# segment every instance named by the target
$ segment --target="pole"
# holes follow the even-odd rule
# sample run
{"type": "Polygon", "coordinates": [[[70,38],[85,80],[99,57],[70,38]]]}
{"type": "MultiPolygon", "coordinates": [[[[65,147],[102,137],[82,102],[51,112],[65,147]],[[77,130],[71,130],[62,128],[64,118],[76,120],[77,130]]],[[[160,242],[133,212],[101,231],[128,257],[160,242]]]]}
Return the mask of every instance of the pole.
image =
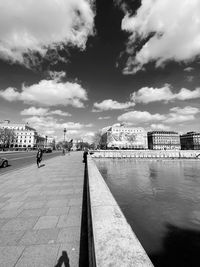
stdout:
{"type": "Polygon", "coordinates": [[[66,129],[65,127],[64,130],[64,143],[65,141],[66,129]]]}

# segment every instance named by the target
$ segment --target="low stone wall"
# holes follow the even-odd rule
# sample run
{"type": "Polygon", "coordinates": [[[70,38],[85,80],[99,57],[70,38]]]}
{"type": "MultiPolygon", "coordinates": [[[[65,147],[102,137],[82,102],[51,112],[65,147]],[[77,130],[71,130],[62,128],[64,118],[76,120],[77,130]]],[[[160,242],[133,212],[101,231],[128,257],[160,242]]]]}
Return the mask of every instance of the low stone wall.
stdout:
{"type": "Polygon", "coordinates": [[[200,159],[200,150],[173,150],[125,150],[96,150],[98,151],[93,151],[92,157],[99,158],[182,158],[191,158],[200,159]]]}
{"type": "Polygon", "coordinates": [[[88,184],[90,200],[91,216],[94,250],[96,262],[96,266],[101,267],[111,266],[115,267],[146,266],[153,266],[145,251],[136,236],[127,222],[122,212],[97,168],[92,158],[89,155],[87,160],[88,174],[88,184]]]}

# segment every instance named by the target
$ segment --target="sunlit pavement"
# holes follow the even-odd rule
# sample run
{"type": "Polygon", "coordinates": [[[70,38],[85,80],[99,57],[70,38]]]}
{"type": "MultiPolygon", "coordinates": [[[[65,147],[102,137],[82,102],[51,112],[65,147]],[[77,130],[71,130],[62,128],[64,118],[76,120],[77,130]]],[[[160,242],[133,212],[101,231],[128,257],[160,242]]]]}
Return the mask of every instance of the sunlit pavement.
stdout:
{"type": "Polygon", "coordinates": [[[78,266],[82,202],[84,170],[84,165],[82,162],[82,152],[72,152],[70,155],[60,156],[43,161],[44,167],[38,168],[34,165],[2,175],[0,181],[0,266],[12,267],[13,266],[36,266],[55,266],[60,257],[61,262],[65,256],[69,258],[70,267],[74,266],[78,266]]]}

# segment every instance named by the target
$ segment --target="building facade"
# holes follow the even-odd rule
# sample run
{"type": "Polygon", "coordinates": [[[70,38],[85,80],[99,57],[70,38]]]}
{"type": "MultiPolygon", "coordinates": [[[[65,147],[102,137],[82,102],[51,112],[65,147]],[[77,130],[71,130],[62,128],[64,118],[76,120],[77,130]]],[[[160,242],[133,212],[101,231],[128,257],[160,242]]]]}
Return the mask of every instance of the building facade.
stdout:
{"type": "Polygon", "coordinates": [[[5,129],[9,129],[14,131],[16,139],[15,137],[14,141],[10,144],[10,147],[15,148],[33,148],[37,146],[37,139],[38,135],[35,129],[31,127],[27,124],[10,123],[9,121],[5,121],[5,122],[0,123],[0,128],[5,129]]]}
{"type": "Polygon", "coordinates": [[[160,150],[180,150],[181,148],[180,141],[180,137],[178,133],[173,131],[150,131],[152,132],[148,132],[148,147],[149,149],[160,150]]]}
{"type": "Polygon", "coordinates": [[[100,143],[101,148],[106,149],[147,149],[147,133],[143,128],[139,128],[120,126],[113,126],[109,128],[102,135],[100,143]]]}
{"type": "Polygon", "coordinates": [[[192,132],[187,132],[187,133],[180,136],[181,145],[181,149],[186,150],[200,150],[200,133],[192,132]]]}

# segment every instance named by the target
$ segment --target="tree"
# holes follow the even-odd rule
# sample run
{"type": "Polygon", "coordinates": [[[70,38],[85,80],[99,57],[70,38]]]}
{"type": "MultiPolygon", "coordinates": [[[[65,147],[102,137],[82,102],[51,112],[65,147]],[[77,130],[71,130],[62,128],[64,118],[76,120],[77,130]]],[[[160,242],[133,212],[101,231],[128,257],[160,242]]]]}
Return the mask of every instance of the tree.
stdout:
{"type": "Polygon", "coordinates": [[[9,148],[14,142],[17,138],[16,133],[15,134],[14,130],[6,128],[2,129],[4,128],[0,128],[0,143],[3,148],[7,148],[5,147],[9,148]]]}
{"type": "Polygon", "coordinates": [[[93,143],[95,147],[95,148],[99,148],[101,145],[102,134],[101,131],[97,131],[94,135],[93,139],[93,143]]]}

